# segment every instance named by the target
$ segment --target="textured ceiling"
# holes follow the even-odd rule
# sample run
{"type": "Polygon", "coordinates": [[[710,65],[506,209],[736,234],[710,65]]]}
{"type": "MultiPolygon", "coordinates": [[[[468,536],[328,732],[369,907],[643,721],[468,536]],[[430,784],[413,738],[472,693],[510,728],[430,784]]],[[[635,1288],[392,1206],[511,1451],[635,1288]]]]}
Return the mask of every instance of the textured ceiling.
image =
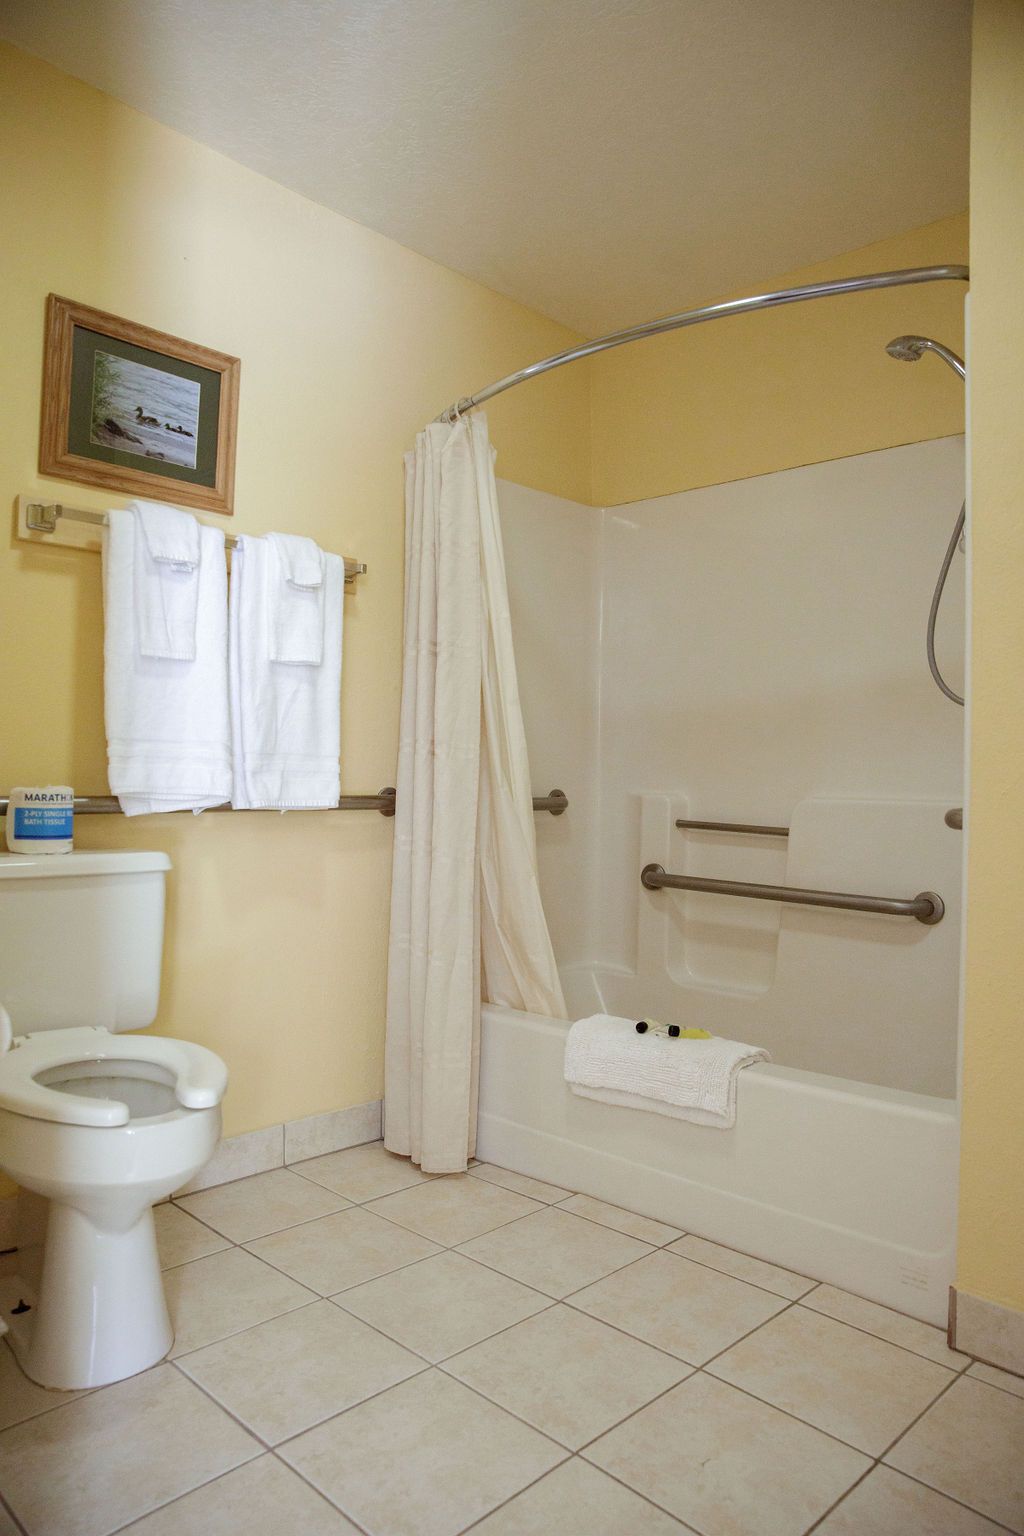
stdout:
{"type": "Polygon", "coordinates": [[[17,0],[0,0],[0,32],[31,52],[276,180],[588,335],[670,311],[960,211],[967,205],[968,0],[17,0]]]}

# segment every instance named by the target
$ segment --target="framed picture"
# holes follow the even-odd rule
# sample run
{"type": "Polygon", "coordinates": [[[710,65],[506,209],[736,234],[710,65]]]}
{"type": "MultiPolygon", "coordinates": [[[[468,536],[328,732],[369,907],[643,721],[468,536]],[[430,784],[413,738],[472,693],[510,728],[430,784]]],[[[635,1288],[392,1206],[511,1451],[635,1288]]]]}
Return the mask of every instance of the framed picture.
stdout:
{"type": "Polygon", "coordinates": [[[240,360],[52,294],[47,306],[39,470],[41,474],[230,515],[233,510],[234,469],[240,360]]]}

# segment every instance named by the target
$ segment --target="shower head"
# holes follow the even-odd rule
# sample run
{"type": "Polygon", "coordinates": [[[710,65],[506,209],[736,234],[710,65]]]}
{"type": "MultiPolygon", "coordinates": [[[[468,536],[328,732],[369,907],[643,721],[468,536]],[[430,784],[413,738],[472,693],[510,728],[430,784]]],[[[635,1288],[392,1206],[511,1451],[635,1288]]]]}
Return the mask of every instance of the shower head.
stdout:
{"type": "Polygon", "coordinates": [[[928,351],[933,351],[955,371],[962,381],[966,378],[965,366],[963,360],[949,348],[931,338],[915,335],[905,335],[895,338],[887,344],[886,351],[894,359],[907,362],[916,362],[928,351]]]}

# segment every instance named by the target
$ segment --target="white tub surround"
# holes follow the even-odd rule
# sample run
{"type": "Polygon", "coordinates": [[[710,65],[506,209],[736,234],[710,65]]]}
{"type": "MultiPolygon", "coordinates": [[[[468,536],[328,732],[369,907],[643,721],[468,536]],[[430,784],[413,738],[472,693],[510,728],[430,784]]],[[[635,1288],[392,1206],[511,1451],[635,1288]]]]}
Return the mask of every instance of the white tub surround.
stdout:
{"type": "Polygon", "coordinates": [[[739,1074],[736,1125],[729,1131],[712,1130],[640,1111],[597,1103],[573,1095],[561,1076],[567,1023],[486,1006],[482,1016],[479,1157],[545,1181],[566,1185],[691,1233],[835,1284],[931,1323],[944,1324],[954,1256],[954,1204],[958,1149],[953,1101],[770,1065],[754,1065],[739,1074]]]}

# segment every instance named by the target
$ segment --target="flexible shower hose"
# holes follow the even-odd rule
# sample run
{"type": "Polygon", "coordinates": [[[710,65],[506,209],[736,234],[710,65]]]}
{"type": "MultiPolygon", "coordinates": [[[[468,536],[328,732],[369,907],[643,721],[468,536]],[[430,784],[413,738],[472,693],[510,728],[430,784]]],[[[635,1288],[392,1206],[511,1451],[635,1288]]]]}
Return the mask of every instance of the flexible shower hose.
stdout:
{"type": "Polygon", "coordinates": [[[965,502],[961,508],[944,557],[932,598],[927,627],[927,653],[929,667],[934,680],[944,695],[957,705],[964,706],[964,698],[955,692],[947,683],[938,665],[935,650],[935,634],[940,603],[956,549],[965,526],[965,502]]]}

